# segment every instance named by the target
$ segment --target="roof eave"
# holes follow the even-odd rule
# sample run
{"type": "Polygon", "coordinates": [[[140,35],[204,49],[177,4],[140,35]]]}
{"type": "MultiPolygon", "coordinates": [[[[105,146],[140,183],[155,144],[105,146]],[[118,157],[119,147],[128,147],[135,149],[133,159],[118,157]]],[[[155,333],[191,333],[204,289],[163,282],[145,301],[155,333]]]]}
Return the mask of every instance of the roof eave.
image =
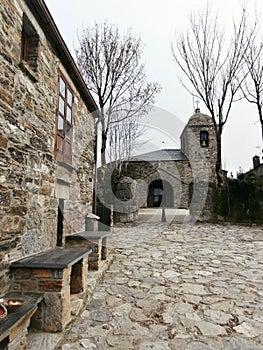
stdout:
{"type": "Polygon", "coordinates": [[[26,3],[30,10],[37,20],[46,35],[52,46],[62,63],[65,67],[70,77],[78,89],[79,92],[87,106],[90,112],[92,112],[94,117],[98,118],[100,114],[98,107],[89,90],[80,72],[77,67],[75,62],[64,41],[49,11],[44,1],[42,0],[25,0],[26,3]]]}

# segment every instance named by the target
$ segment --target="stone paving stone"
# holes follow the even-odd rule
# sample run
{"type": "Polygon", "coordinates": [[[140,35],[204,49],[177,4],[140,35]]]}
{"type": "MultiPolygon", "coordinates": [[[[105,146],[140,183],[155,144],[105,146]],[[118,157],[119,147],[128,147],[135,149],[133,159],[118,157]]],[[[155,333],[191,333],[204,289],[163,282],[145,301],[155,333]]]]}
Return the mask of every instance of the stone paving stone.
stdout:
{"type": "Polygon", "coordinates": [[[252,338],[256,337],[261,334],[263,333],[263,331],[262,322],[254,322],[256,321],[246,322],[247,321],[243,322],[239,325],[232,328],[238,333],[240,333],[247,337],[252,338]]]}
{"type": "Polygon", "coordinates": [[[211,337],[220,336],[226,336],[227,334],[225,328],[219,325],[204,321],[195,321],[195,326],[201,331],[202,335],[211,337]]]}
{"type": "Polygon", "coordinates": [[[171,349],[167,343],[168,342],[142,342],[139,346],[138,350],[169,350],[171,349]]]}
{"type": "Polygon", "coordinates": [[[262,261],[263,235],[263,227],[224,225],[198,224],[193,226],[155,224],[143,224],[136,226],[122,226],[114,229],[111,241],[114,261],[97,287],[90,303],[73,324],[64,341],[64,349],[124,350],[125,349],[146,350],[150,349],[163,350],[258,350],[263,348],[263,265],[262,261]]]}
{"type": "Polygon", "coordinates": [[[133,342],[133,336],[123,335],[118,334],[116,335],[109,334],[106,338],[106,340],[109,346],[112,347],[117,350],[129,349],[133,350],[134,349],[133,342]]]}
{"type": "Polygon", "coordinates": [[[223,325],[228,324],[229,320],[233,317],[231,316],[233,315],[225,313],[219,310],[215,310],[207,309],[206,311],[205,309],[203,313],[205,317],[211,321],[212,321],[220,325],[223,325]]]}
{"type": "Polygon", "coordinates": [[[58,334],[50,334],[43,332],[36,332],[38,333],[31,332],[28,336],[28,350],[42,349],[46,349],[55,348],[58,343],[59,343],[60,339],[60,338],[58,334]]]}
{"type": "Polygon", "coordinates": [[[222,342],[224,346],[222,349],[222,350],[226,350],[231,349],[231,350],[235,349],[242,350],[262,350],[262,345],[258,345],[254,343],[253,342],[253,341],[240,337],[234,337],[230,338],[222,338],[222,342]]]}
{"type": "Polygon", "coordinates": [[[88,339],[83,339],[80,341],[80,345],[85,349],[96,349],[96,345],[93,343],[88,339]]]}
{"type": "Polygon", "coordinates": [[[184,349],[187,350],[217,350],[220,348],[215,347],[215,344],[211,345],[206,344],[203,342],[196,341],[188,343],[184,349]]]}

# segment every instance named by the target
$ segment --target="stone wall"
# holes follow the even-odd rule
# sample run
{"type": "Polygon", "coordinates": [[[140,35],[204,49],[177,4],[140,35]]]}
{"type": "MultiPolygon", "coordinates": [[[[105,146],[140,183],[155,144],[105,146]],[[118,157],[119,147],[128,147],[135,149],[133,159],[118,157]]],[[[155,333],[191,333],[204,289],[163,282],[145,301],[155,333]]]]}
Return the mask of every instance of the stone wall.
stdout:
{"type": "MultiPolygon", "coordinates": [[[[173,188],[173,208],[188,208],[190,199],[189,194],[189,187],[192,181],[192,172],[188,161],[170,161],[158,161],[154,162],[132,161],[128,163],[127,167],[123,167],[122,177],[120,180],[113,171],[112,184],[114,195],[122,202],[118,205],[122,207],[122,211],[117,208],[117,212],[123,212],[124,216],[126,212],[130,215],[132,213],[136,213],[140,207],[147,207],[147,199],[149,192],[149,187],[154,180],[161,180],[168,183],[173,188]],[[135,183],[131,180],[127,179],[134,179],[135,183]],[[131,183],[133,183],[133,188],[131,188],[131,183]]],[[[120,220],[120,215],[118,215],[119,220],[120,220]]]]}
{"type": "Polygon", "coordinates": [[[58,201],[59,197],[64,199],[64,232],[68,233],[84,229],[85,220],[84,215],[91,210],[93,186],[93,119],[80,95],[38,23],[27,7],[24,1],[3,0],[0,4],[0,170],[0,233],[1,237],[0,250],[0,266],[1,292],[5,291],[9,285],[8,269],[10,261],[56,246],[58,201]],[[55,127],[55,119],[57,103],[57,97],[58,70],[62,71],[74,92],[73,118],[74,122],[73,131],[73,157],[71,166],[56,162],[54,155],[55,127]],[[24,12],[37,33],[39,40],[37,60],[37,69],[27,66],[26,62],[21,61],[21,34],[24,12]]]}
{"type": "Polygon", "coordinates": [[[257,167],[255,167],[243,175],[253,174],[257,176],[263,176],[263,164],[258,165],[257,167]]]}
{"type": "Polygon", "coordinates": [[[192,115],[184,129],[181,136],[181,149],[188,158],[192,171],[193,182],[191,185],[191,197],[190,214],[193,220],[208,220],[213,219],[216,208],[216,186],[217,182],[216,175],[217,147],[216,135],[214,125],[211,117],[202,113],[197,109],[193,115],[192,115]],[[200,132],[204,132],[208,133],[207,146],[201,146],[200,132]]]}
{"type": "Polygon", "coordinates": [[[112,188],[118,200],[119,198],[117,210],[115,205],[114,210],[125,215],[119,215],[119,217],[130,218],[125,213],[135,213],[134,207],[136,204],[136,210],[142,207],[152,206],[154,204],[146,201],[151,190],[150,194],[153,198],[153,187],[150,185],[156,180],[156,186],[162,182],[165,193],[169,193],[168,206],[172,206],[175,208],[181,208],[190,209],[190,214],[194,220],[198,219],[207,220],[213,217],[215,212],[216,194],[216,174],[217,146],[216,135],[214,125],[211,117],[202,113],[197,109],[194,114],[189,120],[182,133],[181,138],[181,150],[188,160],[159,160],[147,162],[145,161],[130,161],[127,165],[123,166],[122,178],[119,178],[113,171],[112,184],[112,188]],[[130,193],[129,182],[123,183],[124,177],[136,180],[136,190],[133,191],[133,197],[125,198],[126,193],[130,193]],[[206,143],[202,143],[204,133],[207,138],[205,139],[206,143]]]}
{"type": "Polygon", "coordinates": [[[190,118],[182,133],[181,138],[181,148],[182,150],[189,160],[193,173],[193,177],[196,182],[199,181],[216,182],[216,172],[217,150],[216,134],[212,119],[210,116],[204,114],[197,110],[195,114],[190,118]],[[201,147],[200,140],[200,132],[203,131],[208,132],[209,138],[207,147],[201,147]]]}

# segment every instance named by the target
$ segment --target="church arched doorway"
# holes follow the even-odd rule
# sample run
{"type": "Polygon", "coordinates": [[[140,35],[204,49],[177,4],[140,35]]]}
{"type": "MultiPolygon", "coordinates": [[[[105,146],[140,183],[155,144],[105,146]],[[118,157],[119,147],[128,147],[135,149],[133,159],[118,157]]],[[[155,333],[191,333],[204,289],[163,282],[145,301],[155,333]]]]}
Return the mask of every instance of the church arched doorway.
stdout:
{"type": "Polygon", "coordinates": [[[147,206],[150,207],[159,207],[163,205],[163,203],[165,207],[173,207],[174,205],[174,192],[172,186],[168,182],[164,180],[159,179],[154,181],[149,185],[149,191],[147,201],[147,206]]]}

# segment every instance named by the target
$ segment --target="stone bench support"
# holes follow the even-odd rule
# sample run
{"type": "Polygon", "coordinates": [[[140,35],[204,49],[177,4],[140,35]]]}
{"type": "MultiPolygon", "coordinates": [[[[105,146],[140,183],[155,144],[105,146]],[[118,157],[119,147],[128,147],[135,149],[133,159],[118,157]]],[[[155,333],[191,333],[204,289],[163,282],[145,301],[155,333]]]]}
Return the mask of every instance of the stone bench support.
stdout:
{"type": "Polygon", "coordinates": [[[89,264],[89,270],[99,270],[101,261],[108,259],[109,241],[110,232],[106,231],[84,231],[76,234],[71,234],[66,236],[66,247],[71,248],[84,247],[92,249],[92,253],[88,256],[89,264]]]}
{"type": "Polygon", "coordinates": [[[91,249],[84,248],[72,249],[57,248],[51,250],[27,257],[15,262],[11,263],[11,268],[13,277],[12,290],[18,292],[32,292],[44,295],[44,299],[42,305],[36,314],[35,321],[37,328],[50,332],[62,331],[71,320],[71,315],[70,294],[75,293],[79,293],[85,291],[86,285],[86,280],[88,268],[88,256],[91,252],[91,249]]]}

